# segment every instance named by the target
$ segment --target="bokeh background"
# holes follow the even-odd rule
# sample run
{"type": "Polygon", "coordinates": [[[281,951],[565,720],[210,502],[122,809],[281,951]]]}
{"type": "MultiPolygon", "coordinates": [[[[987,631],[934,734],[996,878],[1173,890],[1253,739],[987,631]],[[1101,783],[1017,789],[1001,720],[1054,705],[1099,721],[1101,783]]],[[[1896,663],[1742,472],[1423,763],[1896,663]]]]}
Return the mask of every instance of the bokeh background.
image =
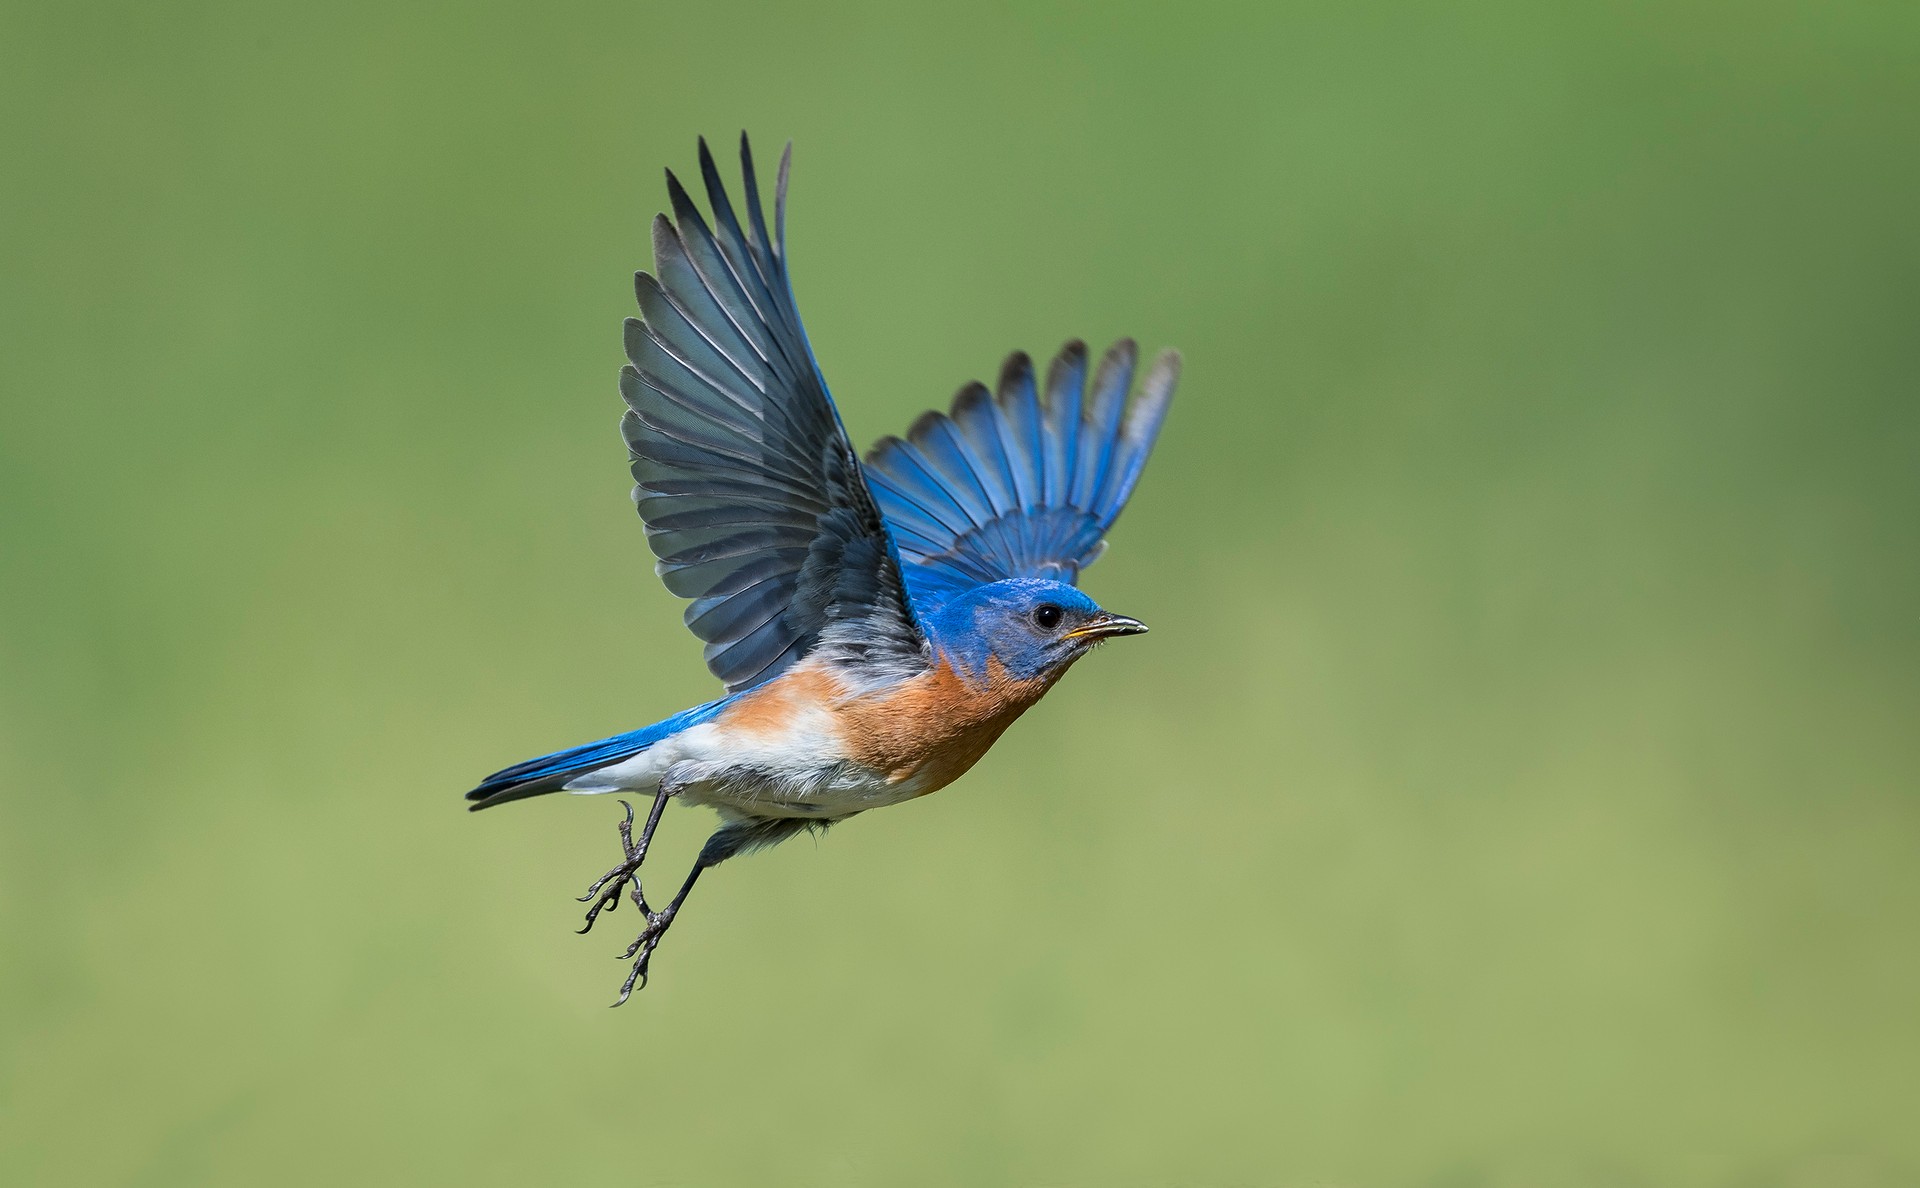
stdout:
{"type": "MultiPolygon", "coordinates": [[[[1236,5],[6,5],[0,12],[0,781],[0,1183],[23,1184],[1252,1185],[1453,1188],[1607,1185],[1849,1188],[1920,1183],[1920,804],[1920,409],[1919,8],[1892,3],[1358,3],[1236,5]],[[495,766],[659,718],[714,692],[642,545],[616,429],[620,330],[666,165],[691,171],[697,133],[728,146],[744,126],[771,152],[797,141],[791,234],[801,308],[856,440],[894,431],[1020,346],[1045,355],[1070,336],[1182,347],[1188,373],[1154,464],[1089,588],[1155,628],[1086,662],[956,788],[726,868],[703,884],[641,997],[609,1012],[631,915],[582,940],[572,896],[616,857],[612,801],[558,798],[468,817],[457,796],[495,766]]],[[[679,869],[708,822],[676,809],[655,861],[679,869]]]]}

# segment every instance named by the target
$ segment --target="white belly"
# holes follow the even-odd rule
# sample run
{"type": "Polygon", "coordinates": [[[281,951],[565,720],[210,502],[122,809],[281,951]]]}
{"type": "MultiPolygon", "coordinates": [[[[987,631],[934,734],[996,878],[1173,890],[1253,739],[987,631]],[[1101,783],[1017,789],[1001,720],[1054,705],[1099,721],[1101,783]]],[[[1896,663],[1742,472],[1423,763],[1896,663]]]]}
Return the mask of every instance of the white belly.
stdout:
{"type": "Polygon", "coordinates": [[[575,778],[564,789],[581,795],[626,791],[653,794],[671,769],[676,793],[687,803],[711,806],[730,816],[833,819],[911,799],[924,791],[911,779],[893,782],[882,773],[849,759],[824,715],[801,714],[777,734],[732,729],[715,722],[687,729],[627,759],[575,778]]]}

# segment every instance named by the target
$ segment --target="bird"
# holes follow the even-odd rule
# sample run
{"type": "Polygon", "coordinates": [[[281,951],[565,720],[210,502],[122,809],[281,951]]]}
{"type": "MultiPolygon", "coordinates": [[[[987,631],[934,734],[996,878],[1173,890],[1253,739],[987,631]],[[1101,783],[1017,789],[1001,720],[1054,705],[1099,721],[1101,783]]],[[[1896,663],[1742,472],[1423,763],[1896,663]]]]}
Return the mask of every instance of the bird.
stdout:
{"type": "Polygon", "coordinates": [[[1123,338],[1091,365],[1084,342],[1067,341],[1040,378],[1026,352],[1009,355],[991,392],[978,381],[962,386],[947,412],[925,412],[903,437],[883,437],[863,458],[854,451],[800,322],[789,271],[785,231],[792,142],[780,156],[771,235],[746,133],[738,148],[744,211],[733,204],[704,137],[697,152],[709,213],[704,214],[671,169],[665,173],[670,209],[651,223],[654,270],[634,277],[639,314],[624,321],[623,422],[636,503],[661,581],[688,604],[683,615],[724,695],[639,729],[529,759],[491,774],[465,795],[474,811],[555,792],[653,797],[637,838],[632,803],[622,799],[621,860],[587,889],[584,932],[630,897],[644,926],[620,959],[631,962],[614,1007],[646,985],[651,959],[702,873],[730,858],[939,790],[960,777],[1079,660],[1105,641],[1147,631],[1139,619],[1107,611],[1077,587],[1140,478],[1180,377],[1179,352],[1163,351],[1136,384],[1137,345],[1123,338]],[[657,908],[646,899],[639,873],[668,800],[717,809],[719,822],[671,899],[657,908]]]}

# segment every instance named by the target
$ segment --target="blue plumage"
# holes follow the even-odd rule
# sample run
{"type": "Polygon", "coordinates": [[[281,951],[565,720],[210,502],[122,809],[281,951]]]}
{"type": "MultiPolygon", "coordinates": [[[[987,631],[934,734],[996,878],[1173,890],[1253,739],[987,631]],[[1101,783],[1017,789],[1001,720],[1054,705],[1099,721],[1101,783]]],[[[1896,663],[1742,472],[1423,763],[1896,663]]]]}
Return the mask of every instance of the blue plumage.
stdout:
{"type": "MultiPolygon", "coordinates": [[[[642,316],[628,321],[621,389],[630,409],[622,426],[631,454],[637,504],[665,584],[691,601],[685,623],[702,640],[709,669],[736,693],[770,680],[819,645],[834,623],[867,623],[868,634],[906,660],[924,651],[884,526],[810,351],[793,301],[782,242],[769,237],[748,144],[743,136],[740,153],[747,197],[747,223],[737,215],[704,140],[699,161],[714,219],[710,226],[673,174],[667,175],[674,218],[654,220],[657,275],[637,274],[636,292],[642,316]]],[[[782,156],[777,213],[783,212],[789,158],[782,156]]]]}
{"type": "Polygon", "coordinates": [[[687,602],[685,621],[728,695],[644,728],[527,760],[496,772],[467,794],[476,809],[555,791],[651,794],[653,805],[636,841],[631,808],[621,829],[623,861],[588,890],[587,925],[629,896],[646,919],[620,1000],[645,976],[651,955],[702,871],[730,856],[939,789],[964,773],[1071,665],[1105,640],[1146,630],[1137,620],[1107,612],[1074,586],[1134,489],[1178,379],[1178,355],[1163,353],[1135,390],[1136,346],[1117,342],[1089,373],[1086,346],[1070,341],[1049,366],[1043,396],[1027,354],[1009,356],[993,392],[977,382],[961,388],[948,413],[925,413],[903,438],[882,439],[863,463],[853,450],[807,341],[794,299],[784,243],[790,151],[781,158],[770,230],[746,136],[739,145],[744,205],[735,207],[704,140],[698,158],[710,216],[668,172],[669,214],[653,220],[654,271],[634,277],[639,316],[626,320],[621,385],[635,501],[664,585],[687,602]],[[672,901],[656,911],[640,891],[637,874],[668,798],[715,807],[723,818],[672,901]]]}
{"type": "Polygon", "coordinates": [[[1059,661],[1057,637],[1048,632],[1034,630],[1033,616],[1041,607],[1050,607],[1064,617],[1093,622],[1103,613],[1096,602],[1078,589],[1048,578],[1011,578],[969,588],[948,599],[924,621],[927,629],[949,661],[976,681],[990,679],[989,660],[995,663],[1015,682],[1042,679],[1059,661]]]}
{"type": "Polygon", "coordinates": [[[1178,355],[1163,353],[1131,400],[1128,395],[1136,365],[1136,344],[1124,339],[1104,354],[1087,392],[1085,346],[1068,343],[1049,368],[1046,401],[1038,401],[1029,357],[1015,353],[1003,369],[997,398],[975,383],[960,390],[950,414],[928,413],[915,423],[906,440],[885,438],[868,455],[865,468],[876,499],[895,533],[917,612],[924,616],[955,595],[980,583],[1015,577],[1053,578],[1071,584],[1101,553],[1104,535],[1125,505],[1161,424],[1178,375],[1178,355]]]}
{"type": "Polygon", "coordinates": [[[712,720],[725,708],[729,699],[722,698],[690,709],[643,728],[529,759],[491,774],[465,798],[480,802],[473,807],[486,807],[556,791],[573,778],[624,760],[687,728],[712,720]]]}

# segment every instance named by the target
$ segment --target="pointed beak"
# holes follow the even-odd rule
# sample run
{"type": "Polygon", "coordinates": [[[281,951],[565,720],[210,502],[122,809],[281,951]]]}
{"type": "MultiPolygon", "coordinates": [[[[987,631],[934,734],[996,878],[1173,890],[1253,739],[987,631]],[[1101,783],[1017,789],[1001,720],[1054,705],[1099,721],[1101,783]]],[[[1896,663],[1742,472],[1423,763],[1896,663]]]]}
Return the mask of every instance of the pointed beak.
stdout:
{"type": "Polygon", "coordinates": [[[1063,639],[1076,639],[1099,640],[1111,637],[1142,634],[1148,631],[1147,625],[1136,619],[1126,616],[1103,613],[1080,627],[1065,634],[1063,639]]]}

